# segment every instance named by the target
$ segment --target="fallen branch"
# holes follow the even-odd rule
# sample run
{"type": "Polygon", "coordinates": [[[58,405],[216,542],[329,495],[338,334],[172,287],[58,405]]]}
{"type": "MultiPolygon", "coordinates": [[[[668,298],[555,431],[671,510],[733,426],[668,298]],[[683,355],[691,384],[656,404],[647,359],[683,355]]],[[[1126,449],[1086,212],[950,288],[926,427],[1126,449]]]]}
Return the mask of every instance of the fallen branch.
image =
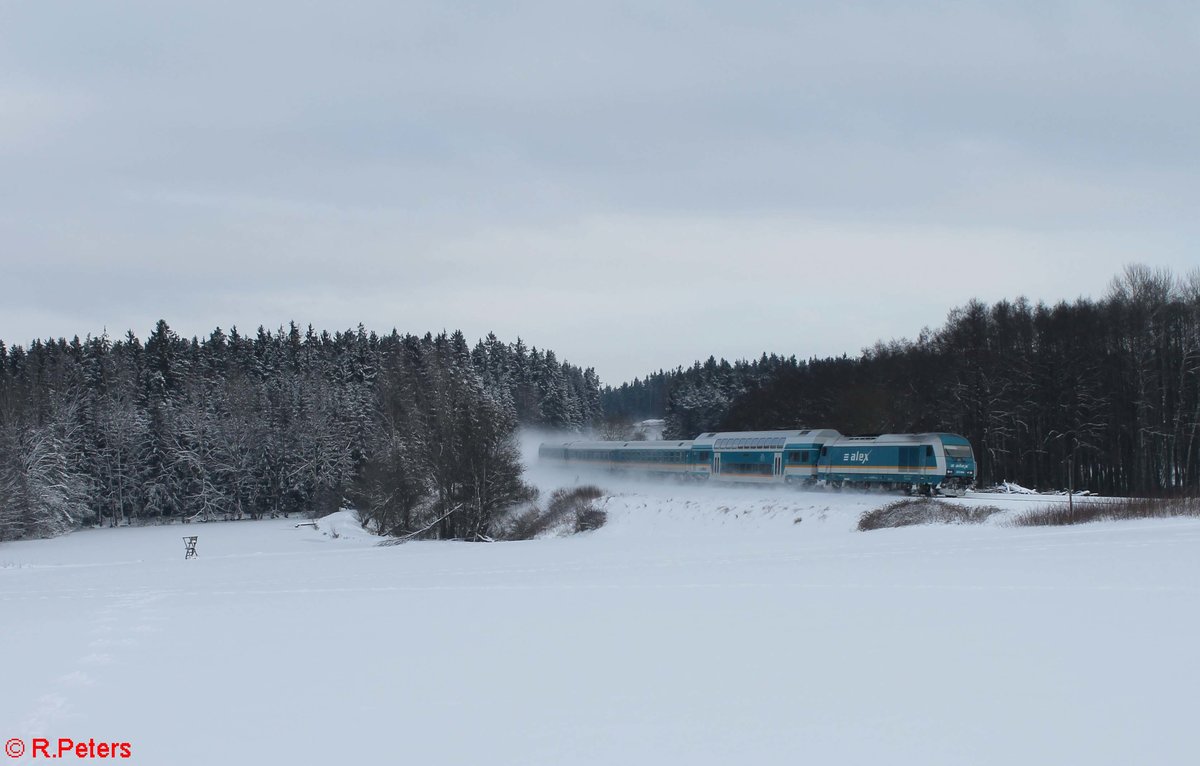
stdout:
{"type": "Polygon", "coordinates": [[[421,529],[392,539],[381,542],[380,545],[397,545],[412,539],[426,532],[458,510],[462,508],[464,504],[459,504],[452,508],[440,517],[431,522],[421,529]]]}

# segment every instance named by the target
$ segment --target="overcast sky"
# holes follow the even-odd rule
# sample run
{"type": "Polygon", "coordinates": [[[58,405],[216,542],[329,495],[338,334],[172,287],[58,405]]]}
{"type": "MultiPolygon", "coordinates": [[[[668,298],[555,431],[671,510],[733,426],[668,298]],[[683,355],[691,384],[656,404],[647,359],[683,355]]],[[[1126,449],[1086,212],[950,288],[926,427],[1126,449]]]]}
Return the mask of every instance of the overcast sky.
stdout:
{"type": "Polygon", "coordinates": [[[970,299],[1099,297],[1124,264],[1138,262],[1183,272],[1200,263],[1200,7],[1195,2],[823,3],[787,2],[405,2],[0,0],[0,339],[23,344],[36,337],[149,332],[160,316],[184,336],[297,322],[331,330],[353,326],[407,332],[460,328],[473,340],[489,332],[549,349],[613,382],[709,356],[856,354],[879,339],[912,337],[970,299]]]}

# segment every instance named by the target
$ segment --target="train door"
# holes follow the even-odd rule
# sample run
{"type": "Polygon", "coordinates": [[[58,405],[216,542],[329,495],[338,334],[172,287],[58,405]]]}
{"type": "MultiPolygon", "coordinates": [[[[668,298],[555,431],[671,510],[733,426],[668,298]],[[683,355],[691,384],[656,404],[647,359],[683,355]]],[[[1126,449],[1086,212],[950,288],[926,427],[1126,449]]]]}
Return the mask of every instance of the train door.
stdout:
{"type": "Polygon", "coordinates": [[[782,461],[782,453],[775,453],[774,460],[774,467],[773,476],[782,476],[783,472],[782,461]]]}
{"type": "Polygon", "coordinates": [[[721,474],[721,466],[720,453],[714,453],[713,462],[713,467],[712,472],[715,474],[721,474]]]}

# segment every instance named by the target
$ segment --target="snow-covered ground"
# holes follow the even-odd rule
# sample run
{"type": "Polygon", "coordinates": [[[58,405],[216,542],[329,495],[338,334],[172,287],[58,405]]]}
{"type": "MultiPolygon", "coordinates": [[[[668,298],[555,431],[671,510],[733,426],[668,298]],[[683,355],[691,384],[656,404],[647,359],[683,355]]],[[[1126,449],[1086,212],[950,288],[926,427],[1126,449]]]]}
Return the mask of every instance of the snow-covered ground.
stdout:
{"type": "MultiPolygon", "coordinates": [[[[610,523],[594,534],[517,543],[414,543],[382,548],[341,515],[314,529],[283,520],[79,532],[56,540],[0,544],[0,740],[67,737],[131,743],[132,763],[155,764],[736,764],[1195,764],[1194,705],[1200,684],[1200,520],[1160,520],[1035,529],[1007,527],[1001,515],[987,524],[853,532],[859,513],[895,499],[889,496],[638,484],[602,501],[610,523]],[[183,534],[199,535],[199,559],[184,561],[183,534]]],[[[1023,510],[1038,498],[991,495],[967,500],[1023,510]]]]}

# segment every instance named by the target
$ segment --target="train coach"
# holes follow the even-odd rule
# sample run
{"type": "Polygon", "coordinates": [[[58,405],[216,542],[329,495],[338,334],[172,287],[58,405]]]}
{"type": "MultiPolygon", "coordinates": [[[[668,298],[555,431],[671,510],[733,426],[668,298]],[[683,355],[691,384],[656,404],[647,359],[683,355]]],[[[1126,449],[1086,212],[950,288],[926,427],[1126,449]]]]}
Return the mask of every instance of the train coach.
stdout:
{"type": "Polygon", "coordinates": [[[830,429],[809,430],[705,433],[691,440],[653,441],[576,441],[541,444],[538,457],[544,462],[578,468],[747,484],[782,483],[806,486],[877,487],[929,494],[961,492],[973,484],[976,467],[972,447],[964,437],[946,433],[898,434],[848,437],[830,429]]]}

